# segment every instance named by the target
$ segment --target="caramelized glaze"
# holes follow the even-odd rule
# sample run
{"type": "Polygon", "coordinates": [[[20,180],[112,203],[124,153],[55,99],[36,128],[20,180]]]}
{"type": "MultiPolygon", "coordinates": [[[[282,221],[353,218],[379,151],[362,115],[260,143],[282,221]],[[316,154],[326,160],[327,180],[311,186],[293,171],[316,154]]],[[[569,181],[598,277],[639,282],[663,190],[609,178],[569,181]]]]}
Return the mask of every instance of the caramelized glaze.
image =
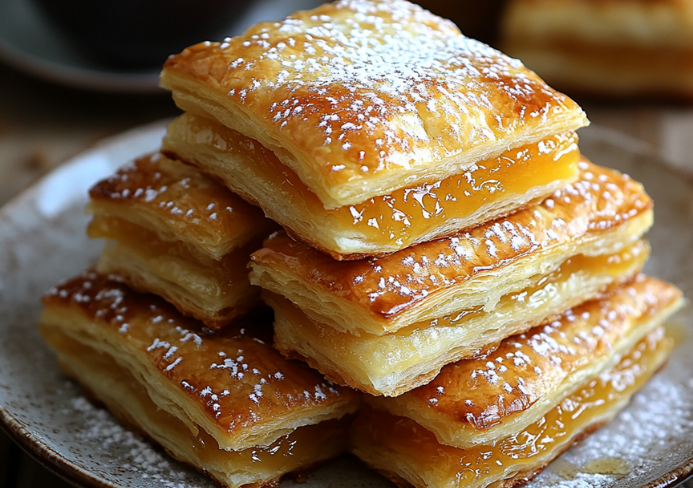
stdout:
{"type": "Polygon", "coordinates": [[[455,487],[481,488],[500,480],[518,478],[502,486],[511,486],[544,468],[548,462],[563,451],[582,433],[587,432],[606,421],[627,403],[628,399],[647,381],[663,362],[673,347],[670,339],[664,336],[663,328],[659,328],[648,335],[612,370],[591,381],[566,399],[540,420],[519,432],[492,445],[461,449],[439,444],[435,436],[412,420],[371,409],[363,409],[352,428],[352,450],[366,462],[376,468],[405,479],[416,486],[455,487]],[[406,475],[416,472],[416,480],[406,475]]]}
{"type": "Polygon", "coordinates": [[[133,427],[162,445],[170,454],[184,462],[206,471],[218,481],[228,486],[238,486],[238,479],[263,481],[272,481],[293,470],[310,466],[318,461],[337,455],[343,451],[352,417],[328,420],[315,425],[303,426],[265,446],[260,445],[239,451],[230,451],[221,449],[215,439],[199,427],[194,434],[180,420],[153,402],[146,389],[130,371],[123,367],[112,357],[77,341],[55,329],[42,327],[44,338],[58,353],[62,366],[68,374],[82,383],[89,393],[105,404],[108,409],[127,426],[133,427]]]}
{"type": "MultiPolygon", "coordinates": [[[[499,310],[506,310],[513,303],[522,303],[531,308],[538,308],[548,301],[557,293],[556,285],[567,280],[570,276],[582,272],[589,274],[610,276],[616,281],[625,275],[629,276],[628,270],[641,269],[649,255],[649,246],[643,242],[639,242],[615,254],[594,256],[578,255],[568,259],[555,270],[544,277],[535,285],[529,287],[521,292],[508,294],[501,298],[495,308],[499,310]]],[[[406,335],[412,333],[418,329],[424,329],[430,327],[440,328],[451,327],[461,327],[475,317],[492,316],[493,312],[486,311],[482,305],[473,309],[460,310],[453,314],[434,319],[430,321],[419,322],[398,330],[396,335],[406,335]]]]}
{"type": "Polygon", "coordinates": [[[144,357],[184,395],[190,398],[205,415],[208,421],[221,428],[229,435],[254,428],[285,413],[352,402],[356,399],[355,393],[327,382],[317,373],[300,363],[285,360],[271,346],[271,330],[267,324],[240,321],[226,328],[223,333],[214,333],[201,327],[199,322],[182,316],[169,304],[155,296],[136,294],[125,286],[92,272],[87,272],[50,290],[43,300],[45,307],[54,310],[71,310],[94,322],[94,327],[102,328],[110,334],[119,334],[129,347],[144,357]]]}
{"type": "Polygon", "coordinates": [[[504,340],[495,351],[477,359],[457,362],[444,367],[433,381],[397,398],[379,401],[381,408],[404,406],[408,411],[417,410],[416,420],[425,425],[422,419],[433,414],[437,426],[444,425],[448,428],[472,428],[481,431],[511,420],[515,416],[527,410],[539,400],[553,393],[574,373],[612,354],[619,342],[660,312],[669,309],[681,300],[681,292],[674,286],[662,281],[640,275],[631,285],[617,288],[610,297],[588,302],[569,310],[551,322],[504,340]]]}
{"type": "Polygon", "coordinates": [[[157,153],[136,160],[122,168],[114,175],[96,184],[90,191],[92,213],[99,215],[108,215],[114,207],[122,219],[129,214],[146,213],[152,216],[177,238],[190,240],[204,251],[207,246],[222,246],[226,252],[243,245],[253,238],[268,232],[272,225],[263,215],[261,210],[250,205],[221,185],[193,168],[157,153]]]}
{"type": "Polygon", "coordinates": [[[588,122],[575,102],[548,87],[538,76],[516,61],[474,40],[468,39],[451,23],[405,1],[344,0],[294,14],[282,21],[257,24],[240,36],[218,43],[204,42],[168,58],[161,76],[161,85],[173,91],[175,101],[185,110],[210,116],[260,142],[274,152],[299,175],[302,180],[328,208],[352,204],[399,189],[464,171],[470,164],[553,133],[575,130],[588,122]]]}
{"type": "Polygon", "coordinates": [[[545,253],[590,235],[599,235],[651,210],[652,202],[639,184],[623,174],[582,161],[579,181],[569,185],[543,201],[509,216],[445,238],[417,245],[382,258],[374,258],[355,261],[338,261],[290,238],[284,233],[276,233],[266,240],[263,248],[253,254],[254,267],[260,265],[265,269],[280,268],[328,293],[350,301],[379,317],[390,320],[433,295],[492,270],[498,270],[532,254],[545,253]]]}

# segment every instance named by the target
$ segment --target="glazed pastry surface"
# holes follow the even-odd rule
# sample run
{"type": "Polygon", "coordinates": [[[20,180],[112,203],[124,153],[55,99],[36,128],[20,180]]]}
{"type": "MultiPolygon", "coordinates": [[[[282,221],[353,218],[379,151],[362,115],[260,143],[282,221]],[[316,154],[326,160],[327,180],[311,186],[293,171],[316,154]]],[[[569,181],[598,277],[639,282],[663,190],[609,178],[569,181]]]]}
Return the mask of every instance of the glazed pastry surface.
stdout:
{"type": "MultiPolygon", "coordinates": [[[[266,235],[273,226],[272,222],[264,218],[262,211],[250,205],[221,185],[192,167],[158,153],[137,159],[120,169],[116,174],[97,183],[90,191],[89,213],[104,219],[113,218],[127,221],[157,233],[159,240],[185,243],[192,252],[217,260],[259,236],[266,235]]],[[[105,237],[100,234],[91,237],[105,237]]]]}
{"type": "Polygon", "coordinates": [[[352,428],[351,450],[367,464],[402,486],[412,485],[417,488],[460,488],[511,487],[531,479],[573,443],[608,422],[628,403],[630,399],[662,365],[671,353],[674,341],[665,335],[663,328],[657,328],[645,338],[611,370],[583,384],[563,402],[550,411],[538,421],[490,446],[479,446],[461,449],[440,444],[432,433],[410,419],[371,409],[363,409],[352,428]]]}
{"type": "Polygon", "coordinates": [[[220,450],[216,440],[199,427],[194,435],[185,424],[153,402],[146,389],[132,374],[112,357],[78,342],[58,329],[43,329],[43,333],[48,343],[56,349],[61,366],[66,373],[81,383],[88,395],[101,403],[125,425],[162,446],[173,457],[203,472],[218,484],[229,488],[267,486],[278,483],[283,474],[311,469],[315,464],[340,454],[344,449],[352,416],[324,421],[317,424],[300,427],[265,446],[257,446],[239,451],[220,450]]]}
{"type": "Polygon", "coordinates": [[[292,235],[339,260],[349,260],[394,252],[418,243],[432,240],[513,212],[529,202],[545,197],[577,179],[579,154],[576,134],[570,133],[551,135],[536,143],[505,151],[496,158],[477,162],[461,174],[397,190],[388,195],[374,197],[359,204],[326,209],[316,195],[305,185],[294,171],[280,161],[276,155],[256,141],[211,120],[187,113],[170,123],[161,150],[194,165],[223,182],[233,191],[262,208],[267,216],[278,222],[292,235]]]}
{"type": "Polygon", "coordinates": [[[453,24],[403,0],[345,0],[294,14],[279,22],[260,23],[243,34],[220,43],[205,42],[191,47],[168,59],[161,74],[161,85],[173,92],[174,99],[182,110],[211,118],[260,142],[296,173],[327,209],[351,205],[401,189],[463,173],[476,161],[495,158],[508,149],[535,143],[553,134],[571,132],[588,123],[584,113],[571,99],[555,91],[519,62],[462,35],[453,24]]]}
{"type": "Polygon", "coordinates": [[[650,253],[646,243],[639,242],[615,254],[590,257],[579,255],[565,261],[552,273],[535,277],[532,284],[520,291],[504,295],[492,309],[486,310],[481,306],[474,309],[459,310],[452,314],[416,323],[390,334],[379,336],[362,332],[358,335],[347,332],[340,332],[331,327],[314,321],[289,301],[275,294],[263,292],[263,300],[275,310],[275,347],[286,356],[300,358],[336,382],[347,385],[372,395],[397,396],[427,383],[433,379],[444,365],[472,357],[488,354],[506,337],[522,333],[571,307],[609,292],[609,288],[632,279],[642,267],[650,253]]]}
{"type": "Polygon", "coordinates": [[[199,322],[182,316],[170,305],[153,295],[140,295],[121,284],[89,271],[51,290],[45,297],[41,328],[47,333],[55,330],[84,346],[111,357],[138,380],[156,405],[185,424],[194,436],[201,428],[215,439],[221,449],[237,451],[271,443],[299,427],[341,417],[358,409],[359,396],[352,390],[335,386],[302,364],[286,360],[271,347],[271,333],[261,321],[238,322],[220,334],[205,330],[199,322]]]}
{"type": "Polygon", "coordinates": [[[312,319],[338,329],[384,335],[423,320],[430,320],[461,310],[483,306],[490,310],[503,294],[523,290],[534,275],[550,273],[568,258],[577,254],[594,255],[613,253],[634,242],[650,227],[652,220],[652,203],[640,184],[617,172],[582,161],[580,179],[539,203],[506,217],[440,240],[421,244],[385,257],[345,262],[340,262],[280,233],[273,234],[265,243],[263,248],[252,255],[251,283],[284,296],[296,304],[312,319]]]}
{"type": "Polygon", "coordinates": [[[661,325],[682,306],[681,290],[668,283],[641,275],[632,284],[620,286],[608,297],[584,303],[565,312],[555,320],[504,340],[495,351],[479,359],[462,361],[446,366],[435,379],[426,385],[393,399],[373,399],[373,405],[397,415],[409,417],[433,433],[441,443],[462,448],[491,443],[518,432],[538,420],[559,404],[580,385],[596,377],[615,364],[645,336],[661,325]]]}

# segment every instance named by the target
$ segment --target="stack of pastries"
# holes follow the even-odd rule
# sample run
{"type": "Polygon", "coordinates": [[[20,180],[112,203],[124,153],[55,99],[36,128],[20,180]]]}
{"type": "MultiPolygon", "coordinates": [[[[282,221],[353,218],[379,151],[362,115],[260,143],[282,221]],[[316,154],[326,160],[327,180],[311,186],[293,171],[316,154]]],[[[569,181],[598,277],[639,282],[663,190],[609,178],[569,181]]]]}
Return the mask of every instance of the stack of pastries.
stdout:
{"type": "Polygon", "coordinates": [[[67,371],[124,422],[161,444],[172,454],[230,487],[272,484],[284,474],[303,470],[346,449],[400,485],[417,487],[506,486],[529,479],[578,439],[610,420],[667,358],[673,344],[661,324],[681,305],[681,294],[673,285],[639,274],[650,252],[643,236],[652,224],[652,203],[640,184],[613,170],[594,165],[580,154],[576,130],[588,123],[582,109],[515,60],[461,35],[453,24],[403,0],[343,0],[275,22],[258,24],[239,37],[195,45],[167,60],[160,81],[185,113],[169,125],[159,153],[142,157],[91,189],[89,236],[108,241],[95,268],[53,289],[46,297],[41,329],[67,371]],[[261,298],[274,312],[273,336],[265,312],[255,306],[261,298]]]}

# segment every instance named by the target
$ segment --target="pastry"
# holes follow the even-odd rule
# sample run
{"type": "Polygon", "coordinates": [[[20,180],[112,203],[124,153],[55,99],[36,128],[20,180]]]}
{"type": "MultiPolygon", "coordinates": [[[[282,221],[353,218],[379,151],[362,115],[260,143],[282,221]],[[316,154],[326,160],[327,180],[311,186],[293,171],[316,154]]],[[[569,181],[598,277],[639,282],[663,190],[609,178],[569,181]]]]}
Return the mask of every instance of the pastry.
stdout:
{"type": "Polygon", "coordinates": [[[682,303],[680,291],[667,283],[641,276],[633,285],[620,288],[611,297],[581,305],[554,322],[503,342],[497,351],[485,358],[448,365],[432,383],[395,399],[372,399],[373,410],[363,409],[352,429],[352,451],[368,464],[392,479],[420,488],[510,486],[530,479],[575,441],[607,422],[628,403],[629,399],[666,360],[674,344],[661,325],[682,303]]]}
{"type": "Polygon", "coordinates": [[[545,197],[577,178],[579,155],[575,133],[551,135],[538,142],[506,151],[494,158],[476,163],[461,174],[396,190],[385,196],[376,196],[362,203],[327,210],[318,198],[289,167],[281,163],[276,155],[256,141],[209,119],[187,113],[174,120],[169,126],[162,144],[162,151],[197,166],[203,171],[214,176],[248,201],[261,207],[269,217],[279,223],[292,235],[340,260],[350,260],[389,253],[461,230],[510,213],[531,201],[545,197]]]}
{"type": "Polygon", "coordinates": [[[628,404],[629,400],[666,361],[674,342],[663,334],[663,329],[658,329],[649,335],[611,371],[583,385],[557,407],[550,411],[540,420],[491,446],[482,445],[464,449],[440,444],[432,433],[409,418],[395,416],[387,412],[368,408],[363,409],[352,426],[351,451],[366,464],[401,486],[412,486],[416,488],[461,488],[510,487],[527,482],[539,473],[554,459],[576,442],[607,423],[628,404]]]}
{"type": "Polygon", "coordinates": [[[290,238],[284,233],[275,233],[266,240],[263,248],[252,254],[251,283],[288,298],[313,320],[343,331],[384,335],[423,321],[427,321],[480,307],[491,312],[503,295],[520,292],[537,284],[569,258],[579,255],[594,256],[613,254],[637,241],[652,223],[652,203],[640,185],[625,175],[582,161],[580,181],[562,189],[543,201],[502,219],[435,241],[421,244],[379,259],[340,262],[290,238]]]}
{"type": "Polygon", "coordinates": [[[182,316],[169,304],[157,297],[137,294],[124,285],[92,272],[85,273],[53,289],[46,295],[40,329],[45,339],[56,351],[63,367],[122,420],[159,443],[175,457],[193,465],[228,487],[247,485],[258,486],[276,481],[285,473],[303,469],[342,451],[349,415],[358,409],[359,397],[354,391],[332,385],[300,363],[284,360],[267,342],[271,333],[266,324],[254,322],[234,324],[220,334],[205,330],[199,322],[182,316]]]}
{"type": "Polygon", "coordinates": [[[477,359],[462,361],[446,366],[432,382],[396,398],[373,398],[371,404],[396,415],[409,417],[433,433],[440,443],[465,448],[481,444],[490,444],[514,433],[537,421],[560,403],[577,388],[613,366],[648,334],[663,323],[682,306],[681,291],[668,283],[639,274],[633,283],[617,287],[609,296],[582,304],[567,311],[552,321],[504,340],[495,351],[477,359]]]}
{"type": "Polygon", "coordinates": [[[681,97],[690,99],[693,95],[693,66],[689,61],[693,52],[693,3],[680,0],[649,1],[645,0],[510,0],[507,5],[502,24],[502,46],[508,54],[519,57],[549,82],[563,89],[613,97],[634,96],[681,97]]]}
{"type": "Polygon", "coordinates": [[[591,257],[579,255],[567,260],[555,271],[546,276],[535,286],[503,296],[491,311],[485,311],[481,305],[475,309],[459,311],[451,315],[417,323],[393,333],[380,336],[363,332],[356,334],[340,331],[312,320],[297,307],[286,299],[270,292],[263,292],[263,300],[275,310],[275,347],[286,356],[300,358],[337,383],[344,384],[373,395],[397,396],[431,381],[444,365],[466,358],[486,354],[508,336],[524,332],[571,307],[598,296],[610,285],[621,283],[630,279],[641,269],[649,254],[649,248],[643,241],[637,243],[615,254],[591,257]]]}
{"type": "Polygon", "coordinates": [[[183,313],[203,321],[210,328],[220,328],[235,317],[250,310],[259,300],[259,290],[248,283],[246,265],[250,253],[259,247],[263,238],[274,228],[274,224],[263,216],[262,211],[250,205],[194,168],[159,154],[155,154],[138,159],[120,170],[115,175],[96,184],[90,191],[89,212],[94,216],[87,231],[92,238],[106,238],[106,245],[97,265],[98,272],[118,275],[132,287],[142,292],[156,293],[172,303],[183,313]]]}
{"type": "Polygon", "coordinates": [[[481,43],[462,36],[455,25],[403,0],[344,0],[294,14],[281,21],[256,24],[240,36],[217,42],[203,42],[167,59],[161,74],[161,86],[171,91],[178,106],[189,113],[208,117],[259,142],[295,173],[328,209],[358,204],[369,199],[464,173],[479,161],[492,160],[508,150],[534,144],[553,135],[571,132],[588,123],[583,111],[569,98],[555,91],[522,64],[481,43]]]}

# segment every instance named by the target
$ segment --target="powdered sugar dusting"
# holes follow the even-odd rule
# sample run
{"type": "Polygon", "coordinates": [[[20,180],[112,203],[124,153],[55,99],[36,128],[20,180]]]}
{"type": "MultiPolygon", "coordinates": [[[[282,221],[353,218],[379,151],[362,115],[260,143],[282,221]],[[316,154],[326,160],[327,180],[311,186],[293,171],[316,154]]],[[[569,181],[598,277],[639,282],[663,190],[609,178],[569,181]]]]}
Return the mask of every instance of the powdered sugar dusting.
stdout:
{"type": "MultiPolygon", "coordinates": [[[[151,218],[155,218],[161,227],[169,230],[170,234],[180,239],[183,233],[187,239],[191,235],[199,235],[198,239],[203,241],[199,246],[204,250],[208,247],[226,245],[225,253],[242,245],[269,226],[260,210],[250,205],[215,181],[183,163],[168,158],[159,153],[139,158],[119,169],[114,175],[99,182],[90,189],[90,196],[94,203],[92,210],[97,216],[111,214],[113,206],[128,207],[132,213],[145,213],[151,218]],[[184,234],[180,229],[189,229],[184,234]]],[[[122,217],[127,211],[122,211],[115,216],[122,217]]]]}
{"type": "MultiPolygon", "coordinates": [[[[633,467],[632,472],[618,481],[624,486],[643,485],[657,472],[665,473],[678,467],[675,460],[686,456],[691,457],[689,452],[677,452],[682,446],[676,439],[683,433],[693,433],[693,414],[690,409],[693,396],[693,383],[684,380],[685,369],[679,369],[675,374],[670,367],[666,373],[656,376],[634,397],[630,405],[606,427],[596,432],[563,455],[563,459],[579,467],[592,460],[606,457],[622,459],[633,467]]],[[[605,488],[614,486],[614,476],[578,473],[575,479],[566,479],[549,468],[528,486],[533,487],[549,486],[558,483],[565,488],[581,488],[586,487],[605,488]]],[[[680,361],[687,352],[680,350],[676,356],[680,361]]]]}
{"type": "Polygon", "coordinates": [[[128,351],[146,368],[154,368],[162,377],[155,381],[165,381],[178,388],[196,404],[198,408],[223,430],[230,433],[273,421],[276,414],[296,415],[306,409],[332,408],[336,403],[348,402],[354,394],[329,382],[303,364],[285,359],[258,335],[266,325],[262,323],[252,323],[249,328],[240,322],[228,327],[221,333],[213,333],[194,320],[181,316],[173,307],[157,297],[137,294],[123,285],[88,270],[78,277],[51,290],[44,301],[50,306],[76,306],[95,323],[94,327],[101,328],[104,334],[115,333],[120,346],[128,351]],[[91,298],[86,301],[80,298],[85,295],[91,298]]]}
{"type": "Polygon", "coordinates": [[[114,420],[107,411],[94,407],[83,397],[76,397],[71,399],[65,413],[80,417],[81,427],[75,431],[75,436],[83,446],[97,445],[99,452],[110,452],[119,453],[116,460],[119,469],[135,479],[145,480],[153,486],[168,488],[198,488],[202,485],[212,487],[212,483],[201,478],[193,472],[183,468],[177,463],[161,452],[154,449],[150,444],[123,427],[114,420]]]}
{"type": "Polygon", "coordinates": [[[600,364],[604,367],[609,364],[609,358],[623,347],[623,341],[638,325],[676,302],[679,296],[678,290],[662,282],[640,275],[632,285],[618,290],[606,298],[585,303],[564,313],[559,319],[502,341],[498,348],[483,358],[463,361],[446,366],[432,382],[402,396],[402,400],[437,410],[443,415],[449,415],[451,422],[462,419],[479,429],[491,427],[510,415],[526,410],[541,398],[549,395],[573,374],[579,374],[580,370],[600,364]],[[440,386],[445,390],[434,404],[426,401],[440,386]],[[471,399],[475,405],[471,409],[462,403],[466,399],[471,399]]]}

